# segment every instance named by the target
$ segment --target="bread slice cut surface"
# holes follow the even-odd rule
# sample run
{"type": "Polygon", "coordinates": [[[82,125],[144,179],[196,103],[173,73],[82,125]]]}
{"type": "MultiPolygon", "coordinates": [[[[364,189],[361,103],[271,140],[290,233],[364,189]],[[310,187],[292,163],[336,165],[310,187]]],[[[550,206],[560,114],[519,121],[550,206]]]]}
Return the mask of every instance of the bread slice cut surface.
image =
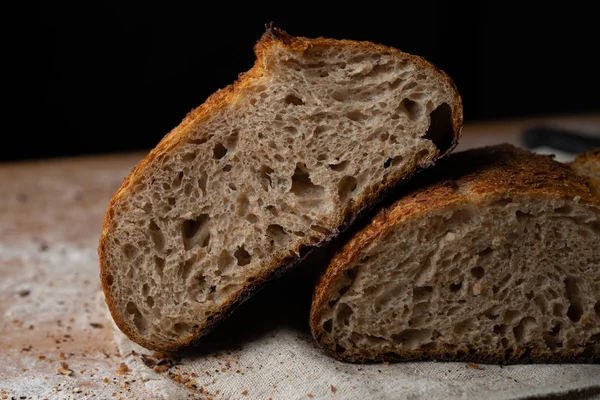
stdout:
{"type": "Polygon", "coordinates": [[[293,37],[275,28],[269,28],[255,47],[256,64],[234,84],[212,95],[167,135],[129,175],[108,206],[99,245],[101,279],[108,306],[117,325],[132,340],[150,349],[171,350],[192,344],[261,285],[298,261],[308,250],[335,236],[388,188],[453,150],[462,129],[462,106],[458,92],[449,77],[422,58],[369,42],[293,37]]]}
{"type": "Polygon", "coordinates": [[[573,173],[568,166],[508,145],[501,145],[453,154],[428,171],[424,179],[391,206],[383,210],[334,257],[315,290],[311,312],[311,329],[318,342],[337,359],[356,362],[427,359],[491,362],[519,362],[598,361],[600,356],[600,200],[591,195],[584,179],[573,173]]]}

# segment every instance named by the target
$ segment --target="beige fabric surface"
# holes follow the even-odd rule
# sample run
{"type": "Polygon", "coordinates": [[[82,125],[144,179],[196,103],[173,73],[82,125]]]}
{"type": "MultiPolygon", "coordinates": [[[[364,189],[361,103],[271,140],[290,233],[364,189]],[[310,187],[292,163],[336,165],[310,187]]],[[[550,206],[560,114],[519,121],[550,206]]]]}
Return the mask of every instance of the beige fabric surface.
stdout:
{"type": "Polygon", "coordinates": [[[126,362],[136,375],[145,380],[149,390],[166,399],[199,398],[264,399],[402,399],[417,398],[440,399],[463,398],[512,399],[554,395],[571,395],[566,398],[597,398],[600,393],[600,365],[516,365],[510,366],[478,365],[479,369],[468,367],[466,363],[426,362],[413,362],[392,364],[354,365],[333,360],[311,344],[307,336],[282,327],[238,348],[214,355],[187,356],[164,373],[156,373],[144,364],[141,355],[150,353],[125,338],[119,331],[116,335],[121,354],[130,354],[133,350],[141,356],[127,356],[126,362]],[[188,377],[197,388],[188,389],[185,384],[174,382],[173,376],[188,377]],[[198,377],[190,377],[193,372],[198,377]]]}
{"type": "Polygon", "coordinates": [[[273,283],[252,298],[205,338],[197,348],[185,350],[179,354],[156,354],[133,343],[115,328],[115,338],[120,352],[134,375],[145,382],[149,391],[155,393],[158,398],[173,399],[190,398],[239,399],[421,399],[452,399],[456,398],[515,399],[554,396],[550,398],[600,398],[600,364],[532,364],[508,365],[468,364],[464,362],[409,362],[403,363],[351,364],[338,361],[323,352],[312,339],[308,327],[308,313],[310,298],[310,278],[296,271],[273,283]],[[158,361],[162,366],[153,366],[158,361]]]}

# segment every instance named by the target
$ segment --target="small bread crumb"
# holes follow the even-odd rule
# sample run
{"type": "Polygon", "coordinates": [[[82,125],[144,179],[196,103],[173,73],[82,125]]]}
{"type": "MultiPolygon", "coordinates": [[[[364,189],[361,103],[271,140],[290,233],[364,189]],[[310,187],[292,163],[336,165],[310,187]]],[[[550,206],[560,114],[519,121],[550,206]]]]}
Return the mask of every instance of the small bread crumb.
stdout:
{"type": "Polygon", "coordinates": [[[121,363],[119,367],[116,371],[116,372],[118,375],[122,375],[128,373],[130,370],[126,364],[125,363],[121,363]]]}
{"type": "Polygon", "coordinates": [[[244,396],[246,396],[248,394],[248,390],[244,390],[244,391],[240,393],[244,396]]]}
{"type": "Polygon", "coordinates": [[[337,389],[334,385],[331,385],[331,392],[334,393],[338,390],[337,389]]]}
{"type": "Polygon", "coordinates": [[[472,362],[468,362],[467,365],[467,367],[474,369],[481,369],[476,363],[472,362]]]}
{"type": "Polygon", "coordinates": [[[74,373],[73,372],[71,369],[70,370],[68,364],[64,362],[61,362],[61,365],[57,370],[58,373],[63,375],[70,376],[74,373]]]}

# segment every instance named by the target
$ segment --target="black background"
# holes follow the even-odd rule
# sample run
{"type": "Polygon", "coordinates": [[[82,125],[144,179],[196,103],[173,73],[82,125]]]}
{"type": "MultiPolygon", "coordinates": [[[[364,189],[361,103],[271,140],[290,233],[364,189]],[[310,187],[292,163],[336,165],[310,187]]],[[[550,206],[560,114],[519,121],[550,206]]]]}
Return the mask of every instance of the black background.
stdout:
{"type": "Polygon", "coordinates": [[[312,37],[318,36],[373,41],[423,56],[448,73],[454,80],[463,98],[466,122],[527,116],[595,112],[600,110],[599,48],[597,15],[590,4],[573,2],[542,3],[538,6],[524,3],[488,2],[465,5],[458,2],[328,3],[248,3],[244,6],[201,1],[188,4],[168,2],[157,6],[141,3],[107,2],[61,5],[50,2],[5,15],[11,25],[10,33],[5,36],[5,95],[12,107],[6,107],[4,137],[8,144],[0,147],[0,160],[32,159],[84,154],[118,152],[151,148],[193,108],[199,105],[214,91],[231,83],[254,63],[253,46],[271,21],[292,35],[312,37]]]}

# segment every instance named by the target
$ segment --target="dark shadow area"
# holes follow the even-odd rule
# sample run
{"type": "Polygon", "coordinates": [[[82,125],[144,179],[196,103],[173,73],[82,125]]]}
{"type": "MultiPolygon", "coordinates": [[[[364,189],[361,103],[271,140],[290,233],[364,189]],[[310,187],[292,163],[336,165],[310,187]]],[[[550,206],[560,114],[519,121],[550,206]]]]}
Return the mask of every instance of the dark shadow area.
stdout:
{"type": "Polygon", "coordinates": [[[11,33],[4,49],[6,71],[4,94],[10,104],[4,119],[3,131],[12,142],[0,150],[0,161],[151,149],[192,109],[200,105],[209,95],[231,83],[254,64],[253,47],[271,21],[293,35],[370,41],[391,46],[426,58],[451,76],[463,98],[465,109],[465,121],[596,111],[600,110],[600,80],[597,73],[600,68],[596,55],[596,15],[592,4],[546,4],[542,7],[507,3],[396,2],[362,7],[334,7],[333,13],[306,3],[301,6],[253,4],[232,6],[228,3],[211,3],[210,8],[202,2],[137,4],[110,2],[61,4],[42,3],[6,13],[11,33]]]}

